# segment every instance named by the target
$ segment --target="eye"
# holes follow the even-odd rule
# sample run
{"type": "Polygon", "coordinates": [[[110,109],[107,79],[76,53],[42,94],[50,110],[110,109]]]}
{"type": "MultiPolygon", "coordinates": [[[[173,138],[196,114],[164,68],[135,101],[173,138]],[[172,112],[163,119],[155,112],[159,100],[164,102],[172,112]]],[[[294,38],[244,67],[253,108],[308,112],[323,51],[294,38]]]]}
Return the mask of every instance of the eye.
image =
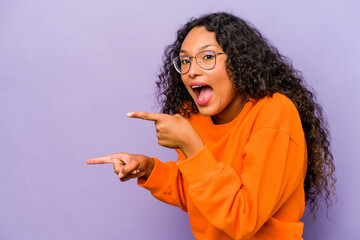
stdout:
{"type": "Polygon", "coordinates": [[[214,57],[215,56],[211,54],[208,54],[204,55],[205,56],[201,59],[206,60],[212,60],[214,57]]]}
{"type": "Polygon", "coordinates": [[[184,59],[180,59],[181,66],[182,65],[190,64],[188,63],[190,62],[188,58],[182,58],[184,59]]]}

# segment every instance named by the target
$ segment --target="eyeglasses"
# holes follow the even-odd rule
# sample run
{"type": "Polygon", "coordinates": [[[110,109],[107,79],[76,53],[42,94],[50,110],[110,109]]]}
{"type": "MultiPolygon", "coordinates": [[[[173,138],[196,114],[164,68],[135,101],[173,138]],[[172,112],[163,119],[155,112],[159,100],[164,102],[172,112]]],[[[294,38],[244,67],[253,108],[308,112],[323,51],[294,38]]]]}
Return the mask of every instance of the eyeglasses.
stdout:
{"type": "Polygon", "coordinates": [[[196,55],[192,57],[184,56],[178,56],[173,59],[173,64],[176,70],[181,74],[185,74],[190,70],[191,64],[191,59],[194,58],[199,66],[203,69],[205,70],[209,70],[214,68],[216,64],[216,57],[217,55],[226,54],[224,53],[216,53],[213,51],[203,51],[196,54],[196,55]]]}

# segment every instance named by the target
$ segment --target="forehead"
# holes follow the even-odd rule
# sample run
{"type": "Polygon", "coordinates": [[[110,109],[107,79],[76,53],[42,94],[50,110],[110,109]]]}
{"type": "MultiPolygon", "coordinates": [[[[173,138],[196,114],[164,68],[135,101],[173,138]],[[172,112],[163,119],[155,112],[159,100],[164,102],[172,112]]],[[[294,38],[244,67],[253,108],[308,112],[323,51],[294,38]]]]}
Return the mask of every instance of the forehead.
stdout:
{"type": "Polygon", "coordinates": [[[183,42],[181,47],[181,51],[189,52],[193,52],[198,50],[205,46],[209,45],[221,48],[221,47],[216,40],[214,32],[207,31],[205,27],[201,26],[202,27],[196,27],[191,30],[186,37],[183,42]]]}

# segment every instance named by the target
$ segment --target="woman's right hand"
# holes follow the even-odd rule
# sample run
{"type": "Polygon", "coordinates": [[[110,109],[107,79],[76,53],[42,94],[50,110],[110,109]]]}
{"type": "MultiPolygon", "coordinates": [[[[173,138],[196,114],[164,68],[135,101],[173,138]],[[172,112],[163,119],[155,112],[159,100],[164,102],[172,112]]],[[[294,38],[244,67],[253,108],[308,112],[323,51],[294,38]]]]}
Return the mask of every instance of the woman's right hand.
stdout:
{"type": "Polygon", "coordinates": [[[155,164],[155,159],[151,158],[144,155],[124,153],[116,153],[116,154],[90,159],[85,162],[88,164],[98,164],[113,163],[115,173],[116,173],[121,181],[126,181],[130,179],[135,178],[141,177],[147,179],[150,175],[153,169],[155,164]]]}

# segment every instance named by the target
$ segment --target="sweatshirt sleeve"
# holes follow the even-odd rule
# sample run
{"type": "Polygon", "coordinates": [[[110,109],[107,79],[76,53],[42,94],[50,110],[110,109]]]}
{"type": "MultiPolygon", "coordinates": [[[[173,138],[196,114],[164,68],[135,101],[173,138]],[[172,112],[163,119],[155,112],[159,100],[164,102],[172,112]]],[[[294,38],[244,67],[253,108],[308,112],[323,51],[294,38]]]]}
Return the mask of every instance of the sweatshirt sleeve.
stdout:
{"type": "Polygon", "coordinates": [[[153,196],[163,202],[179,207],[184,211],[187,212],[186,196],[184,189],[184,182],[182,178],[182,175],[175,163],[171,161],[164,163],[154,157],[155,161],[155,165],[153,170],[151,174],[147,180],[143,178],[138,178],[137,184],[142,187],[150,191],[153,196]]]}
{"type": "Polygon", "coordinates": [[[178,162],[177,165],[189,185],[188,195],[202,214],[211,224],[225,232],[234,239],[246,239],[254,234],[280,207],[295,191],[299,184],[303,184],[304,177],[304,164],[306,154],[290,137],[285,131],[273,128],[265,128],[257,131],[249,140],[239,158],[243,160],[242,171],[235,172],[233,168],[226,164],[226,160],[219,162],[215,160],[210,150],[206,147],[195,156],[178,162]]]}

